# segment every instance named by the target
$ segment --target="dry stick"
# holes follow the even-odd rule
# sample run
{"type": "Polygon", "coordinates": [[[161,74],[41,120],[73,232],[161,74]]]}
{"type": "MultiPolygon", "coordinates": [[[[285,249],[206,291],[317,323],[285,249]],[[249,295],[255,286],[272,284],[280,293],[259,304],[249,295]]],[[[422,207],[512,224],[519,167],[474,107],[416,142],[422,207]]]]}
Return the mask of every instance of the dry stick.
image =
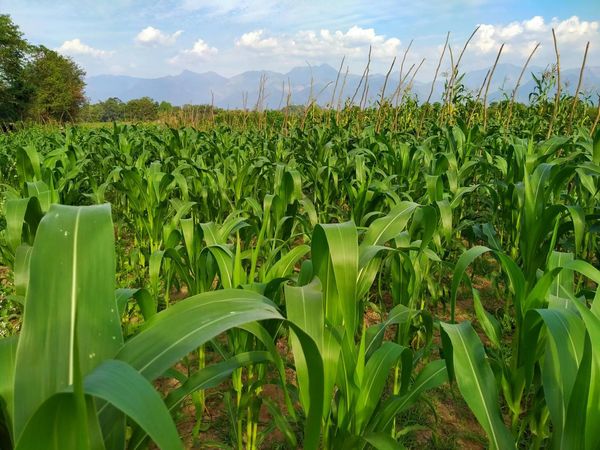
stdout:
{"type": "Polygon", "coordinates": [[[277,109],[280,110],[283,103],[283,101],[285,94],[285,82],[286,81],[282,80],[282,92],[280,101],[277,109]]]}
{"type": "Polygon", "coordinates": [[[370,63],[371,53],[371,45],[369,48],[368,59],[367,64],[364,70],[358,85],[351,99],[350,105],[351,104],[352,106],[356,97],[366,75],[367,74],[370,63]]]}
{"type": "Polygon", "coordinates": [[[429,104],[432,96],[439,72],[443,59],[449,40],[450,32],[448,32],[446,38],[445,43],[438,62],[429,94],[426,101],[426,104],[429,104]]]}
{"type": "Polygon", "coordinates": [[[376,132],[379,132],[380,126],[380,121],[382,116],[382,112],[385,96],[385,92],[387,85],[389,77],[392,71],[396,61],[396,57],[395,56],[384,80],[384,83],[382,88],[380,102],[376,124],[376,132]]]}
{"type": "Polygon", "coordinates": [[[369,88],[369,76],[370,70],[367,70],[367,72],[363,89],[363,93],[361,95],[361,99],[359,103],[359,108],[362,109],[366,106],[367,97],[369,88]]]}
{"type": "Polygon", "coordinates": [[[399,86],[402,85],[403,79],[403,70],[407,55],[413,43],[413,42],[412,38],[404,53],[400,68],[399,77],[399,86]]]}
{"type": "Polygon", "coordinates": [[[411,89],[415,78],[418,72],[424,63],[426,59],[424,58],[423,58],[412,75],[409,82],[407,83],[405,88],[403,91],[402,99],[404,99],[405,94],[411,89]]]}
{"type": "MultiPolygon", "coordinates": [[[[396,131],[396,125],[398,121],[399,110],[399,106],[400,94],[402,85],[402,81],[401,79],[397,88],[392,97],[392,101],[394,102],[394,111],[393,130],[396,131]],[[395,96],[395,101],[394,99],[395,96]]],[[[409,76],[416,64],[412,64],[407,73],[407,77],[409,76]]]]}
{"type": "Polygon", "coordinates": [[[312,101],[314,89],[314,79],[312,67],[309,62],[306,62],[309,68],[311,76],[310,83],[310,88],[309,95],[307,103],[307,108],[312,101]]]}
{"type": "Polygon", "coordinates": [[[400,93],[402,92],[402,88],[404,84],[404,80],[409,77],[415,67],[415,66],[414,62],[410,67],[406,75],[402,81],[400,81],[398,85],[391,98],[391,100],[395,102],[395,107],[398,107],[399,102],[400,98],[400,93]]]}
{"type": "Polygon", "coordinates": [[[447,78],[446,84],[442,96],[442,106],[440,109],[438,124],[441,128],[444,117],[444,114],[446,110],[446,104],[448,103],[450,83],[451,83],[452,75],[454,68],[454,54],[451,45],[449,45],[448,48],[450,59],[450,78],[447,78]]]}
{"type": "Polygon", "coordinates": [[[360,109],[364,108],[363,107],[363,99],[364,97],[364,102],[366,105],[367,94],[369,85],[368,84],[369,76],[370,72],[371,52],[371,48],[370,46],[368,60],[366,69],[366,73],[364,87],[360,102],[360,109]]]}
{"type": "Polygon", "coordinates": [[[309,67],[311,75],[310,86],[309,96],[305,108],[303,119],[301,124],[301,128],[304,129],[305,122],[307,118],[308,114],[313,103],[314,81],[312,66],[307,61],[307,64],[309,67]]]}
{"type": "Polygon", "coordinates": [[[211,88],[211,116],[213,128],[215,126],[215,122],[214,103],[214,93],[211,88]]]}
{"type": "MultiPolygon", "coordinates": [[[[407,55],[413,43],[413,42],[412,38],[409,44],[404,52],[402,60],[400,67],[399,76],[399,81],[398,86],[392,95],[390,99],[390,102],[394,102],[395,97],[397,101],[397,96],[400,90],[403,83],[403,70],[407,55]]],[[[397,102],[396,100],[395,106],[398,107],[397,102]]],[[[411,67],[411,70],[413,66],[414,68],[414,63],[411,67]]]]}
{"type": "Polygon", "coordinates": [[[339,95],[337,104],[336,109],[336,123],[339,124],[339,117],[343,95],[349,71],[349,66],[347,66],[346,69],[341,89],[339,95]]]}
{"type": "Polygon", "coordinates": [[[557,42],[557,40],[554,28],[552,28],[552,33],[556,58],[557,82],[557,90],[554,105],[553,112],[549,126],[547,134],[547,139],[549,139],[551,135],[554,123],[558,114],[560,103],[561,88],[560,67],[560,57],[557,42]]]}
{"type": "Polygon", "coordinates": [[[600,119],[600,95],[598,95],[598,101],[599,101],[597,114],[595,120],[591,129],[590,135],[593,136],[597,125],[600,119]]]}
{"type": "Polygon", "coordinates": [[[383,103],[383,101],[385,97],[385,93],[389,77],[392,71],[396,61],[396,57],[394,57],[391,65],[385,77],[384,82],[381,93],[380,103],[383,103]]]}
{"type": "Polygon", "coordinates": [[[537,43],[527,59],[519,76],[512,94],[511,100],[509,105],[509,109],[506,127],[508,129],[509,128],[512,116],[512,111],[516,96],[519,87],[523,76],[530,61],[535,53],[539,47],[540,43],[537,43]]]}
{"type": "Polygon", "coordinates": [[[500,47],[493,66],[488,79],[487,82],[484,95],[484,99],[483,112],[484,119],[483,128],[485,132],[487,125],[487,97],[492,78],[497,65],[499,59],[505,44],[503,42],[500,47]]]}
{"type": "Polygon", "coordinates": [[[480,87],[475,101],[468,120],[468,128],[470,127],[474,113],[476,109],[480,99],[487,80],[490,74],[491,70],[489,68],[480,87]]]}
{"type": "MultiPolygon", "coordinates": [[[[302,127],[304,127],[304,122],[308,116],[308,112],[314,109],[315,108],[313,108],[317,101],[319,97],[333,82],[334,81],[329,81],[318,93],[310,102],[307,106],[304,117],[302,127]]],[[[314,122],[314,112],[312,117],[314,122]]]]}
{"type": "Polygon", "coordinates": [[[401,102],[402,103],[403,102],[406,95],[412,88],[414,80],[417,74],[424,63],[426,59],[424,58],[423,58],[420,63],[419,65],[414,72],[410,80],[403,91],[401,102]]]}
{"type": "MultiPolygon", "coordinates": [[[[438,62],[435,72],[430,91],[425,103],[428,107],[432,96],[439,72],[448,43],[450,34],[448,31],[446,38],[445,43],[438,62]]],[[[424,107],[423,111],[417,132],[417,136],[418,136],[422,127],[424,120],[424,118],[427,112],[424,107]]]]}
{"type": "Polygon", "coordinates": [[[452,72],[450,75],[450,82],[448,86],[448,95],[447,100],[448,108],[448,112],[450,115],[450,103],[453,99],[454,95],[454,87],[458,73],[458,68],[464,54],[471,41],[479,29],[480,25],[473,30],[473,31],[465,43],[460,53],[456,62],[456,65],[452,64],[452,72]]]}
{"type": "Polygon", "coordinates": [[[243,119],[243,127],[245,128],[247,122],[248,110],[247,108],[248,94],[247,92],[242,92],[243,112],[244,110],[243,119]]]}
{"type": "Polygon", "coordinates": [[[568,133],[571,133],[572,123],[573,119],[580,89],[583,78],[584,70],[586,62],[589,46],[589,40],[586,45],[582,65],[580,71],[579,78],[577,86],[574,97],[568,124],[568,133]]]}
{"type": "Polygon", "coordinates": [[[289,77],[288,78],[288,92],[286,100],[286,105],[284,117],[284,131],[285,131],[284,135],[287,135],[288,123],[288,118],[290,106],[291,98],[291,83],[289,77]]]}
{"type": "Polygon", "coordinates": [[[467,40],[464,45],[457,61],[456,65],[452,67],[451,79],[449,84],[450,90],[450,96],[448,100],[449,102],[452,98],[452,96],[454,89],[454,83],[458,74],[458,68],[465,52],[470,42],[473,38],[481,26],[477,26],[471,34],[467,40]]]}
{"type": "Polygon", "coordinates": [[[333,108],[334,101],[337,88],[341,72],[343,68],[343,65],[345,61],[345,55],[344,55],[339,68],[335,82],[334,88],[332,94],[329,106],[329,108],[333,108]]]}

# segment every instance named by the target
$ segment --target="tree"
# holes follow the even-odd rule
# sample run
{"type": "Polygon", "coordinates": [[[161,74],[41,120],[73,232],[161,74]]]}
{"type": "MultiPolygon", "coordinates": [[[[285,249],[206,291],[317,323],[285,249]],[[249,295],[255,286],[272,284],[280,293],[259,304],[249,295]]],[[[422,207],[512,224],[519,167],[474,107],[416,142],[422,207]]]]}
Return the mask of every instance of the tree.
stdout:
{"type": "Polygon", "coordinates": [[[130,120],[148,121],[157,120],[159,104],[149,97],[141,97],[143,98],[130,100],[126,105],[125,110],[125,117],[130,120]]]}
{"type": "Polygon", "coordinates": [[[86,103],[81,109],[79,116],[79,120],[85,122],[98,122],[102,121],[103,108],[101,103],[92,104],[86,103]]]}
{"type": "Polygon", "coordinates": [[[104,122],[109,122],[122,120],[124,117],[125,109],[125,105],[120,99],[115,97],[112,97],[98,104],[101,108],[101,113],[100,120],[104,122]]]}
{"type": "Polygon", "coordinates": [[[37,120],[56,120],[60,121],[75,120],[81,108],[85,102],[84,90],[85,84],[84,80],[85,72],[73,60],[43,46],[36,48],[32,61],[26,66],[26,78],[33,89],[33,94],[27,109],[28,116],[37,120]]]}
{"type": "Polygon", "coordinates": [[[165,101],[161,101],[161,102],[158,107],[158,112],[161,114],[167,114],[171,113],[174,109],[173,105],[169,102],[165,101]]]}
{"type": "Polygon", "coordinates": [[[0,121],[13,121],[21,119],[31,94],[31,87],[27,85],[23,75],[27,61],[27,55],[30,50],[29,44],[23,39],[22,34],[19,29],[12,21],[9,15],[0,15],[0,121]]]}

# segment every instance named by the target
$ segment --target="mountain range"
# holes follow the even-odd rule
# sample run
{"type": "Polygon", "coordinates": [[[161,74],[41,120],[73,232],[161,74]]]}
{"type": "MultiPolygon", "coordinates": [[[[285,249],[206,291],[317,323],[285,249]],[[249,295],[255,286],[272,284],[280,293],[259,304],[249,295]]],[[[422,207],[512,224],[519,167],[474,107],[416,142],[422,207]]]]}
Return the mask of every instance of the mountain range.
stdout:
{"type": "MultiPolygon", "coordinates": [[[[317,66],[296,67],[286,73],[270,71],[248,71],[228,78],[213,72],[197,73],[185,70],[178,75],[155,78],[142,78],[119,75],[102,75],[87,77],[86,95],[91,102],[103,101],[110,97],[116,97],[124,101],[147,96],[159,101],[168,101],[174,105],[195,104],[212,104],[224,108],[255,107],[263,79],[263,107],[278,108],[285,106],[288,89],[291,88],[290,104],[305,104],[313,97],[321,105],[328,104],[331,99],[338,71],[326,63],[317,66]]],[[[511,95],[522,68],[511,64],[499,64],[496,68],[489,90],[488,99],[492,101],[511,95]]],[[[359,86],[362,75],[348,74],[344,83],[342,74],[338,83],[334,105],[337,101],[343,84],[342,101],[352,98],[357,89],[356,102],[360,101],[364,85],[359,86]]],[[[600,67],[587,67],[584,72],[581,95],[591,95],[594,102],[600,91],[600,67]]],[[[532,76],[543,72],[543,67],[530,67],[523,77],[517,96],[518,101],[527,102],[529,94],[534,91],[536,84],[532,76]]],[[[371,74],[368,79],[367,104],[378,100],[386,77],[381,74],[371,74]]],[[[466,73],[461,81],[467,90],[478,91],[487,73],[487,68],[466,73]]],[[[569,69],[561,71],[561,80],[567,92],[574,93],[579,77],[579,69],[569,69]]],[[[431,91],[432,83],[415,80],[410,93],[421,101],[425,100],[431,91]]],[[[433,87],[432,101],[439,100],[444,90],[445,79],[440,76],[433,87]]],[[[386,97],[395,91],[398,84],[398,73],[396,70],[387,82],[386,97]]]]}

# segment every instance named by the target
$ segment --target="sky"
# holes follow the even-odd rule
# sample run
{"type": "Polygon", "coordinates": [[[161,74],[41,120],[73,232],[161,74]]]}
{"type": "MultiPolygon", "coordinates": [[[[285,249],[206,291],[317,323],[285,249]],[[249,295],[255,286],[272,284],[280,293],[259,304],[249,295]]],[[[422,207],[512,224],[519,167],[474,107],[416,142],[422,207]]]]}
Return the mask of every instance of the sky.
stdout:
{"type": "MultiPolygon", "coordinates": [[[[425,58],[416,78],[426,81],[432,78],[448,32],[450,45],[455,59],[474,28],[479,27],[460,63],[464,71],[491,67],[501,44],[505,43],[500,62],[522,66],[533,48],[540,43],[530,64],[545,67],[555,61],[551,29],[555,29],[563,69],[581,66],[586,42],[590,42],[587,65],[600,67],[600,0],[430,0],[426,1],[402,0],[138,0],[0,0],[0,14],[9,14],[31,43],[44,45],[72,58],[90,75],[117,74],[151,78],[177,74],[185,70],[200,72],[214,71],[225,76],[232,76],[248,70],[270,70],[285,72],[295,67],[327,63],[338,68],[343,58],[351,73],[361,73],[367,61],[368,51],[372,48],[372,71],[385,74],[396,56],[395,71],[412,40],[404,67],[417,66],[425,58]]],[[[446,51],[442,70],[449,65],[450,57],[446,51]]]]}

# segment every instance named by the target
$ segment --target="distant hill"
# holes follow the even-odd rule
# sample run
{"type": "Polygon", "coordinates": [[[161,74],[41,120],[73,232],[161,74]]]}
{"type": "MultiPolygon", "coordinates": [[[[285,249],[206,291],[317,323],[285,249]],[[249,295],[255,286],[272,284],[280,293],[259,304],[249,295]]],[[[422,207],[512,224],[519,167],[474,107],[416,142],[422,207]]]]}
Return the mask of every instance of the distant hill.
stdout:
{"type": "MultiPolygon", "coordinates": [[[[288,83],[292,90],[291,104],[306,104],[311,96],[317,96],[317,102],[322,105],[329,103],[338,71],[326,63],[318,66],[296,67],[286,73],[267,71],[250,71],[228,78],[213,72],[197,73],[185,70],[179,75],[149,79],[117,75],[100,75],[87,78],[86,96],[93,102],[102,101],[110,97],[117,97],[124,101],[147,96],[159,101],[167,101],[175,105],[192,104],[210,104],[213,97],[215,105],[224,108],[242,108],[247,97],[246,107],[253,108],[257,100],[261,79],[265,79],[265,107],[276,108],[285,105],[288,83]]],[[[521,71],[521,67],[509,64],[499,64],[496,69],[488,95],[490,101],[510,95],[521,71]]],[[[582,94],[600,94],[600,67],[590,67],[585,69],[582,94]]],[[[525,103],[536,85],[530,73],[542,73],[541,67],[530,67],[522,79],[517,99],[525,103]]],[[[380,74],[370,74],[368,86],[368,102],[373,103],[379,98],[385,77],[380,74]]],[[[466,73],[462,81],[468,90],[478,91],[488,70],[484,69],[466,73]]],[[[345,83],[342,99],[351,98],[359,86],[361,75],[349,74],[345,83]]],[[[568,92],[574,92],[579,76],[579,69],[567,69],[561,73],[562,82],[566,83],[568,92]]],[[[429,94],[432,84],[415,81],[411,93],[423,102],[429,94]]],[[[388,82],[385,95],[391,95],[397,87],[399,73],[395,72],[388,82]]],[[[433,90],[432,101],[439,100],[443,92],[444,80],[439,78],[433,90]]],[[[343,80],[343,73],[339,81],[334,103],[337,103],[343,80]]],[[[363,89],[361,85],[356,98],[358,103],[363,89]]]]}

